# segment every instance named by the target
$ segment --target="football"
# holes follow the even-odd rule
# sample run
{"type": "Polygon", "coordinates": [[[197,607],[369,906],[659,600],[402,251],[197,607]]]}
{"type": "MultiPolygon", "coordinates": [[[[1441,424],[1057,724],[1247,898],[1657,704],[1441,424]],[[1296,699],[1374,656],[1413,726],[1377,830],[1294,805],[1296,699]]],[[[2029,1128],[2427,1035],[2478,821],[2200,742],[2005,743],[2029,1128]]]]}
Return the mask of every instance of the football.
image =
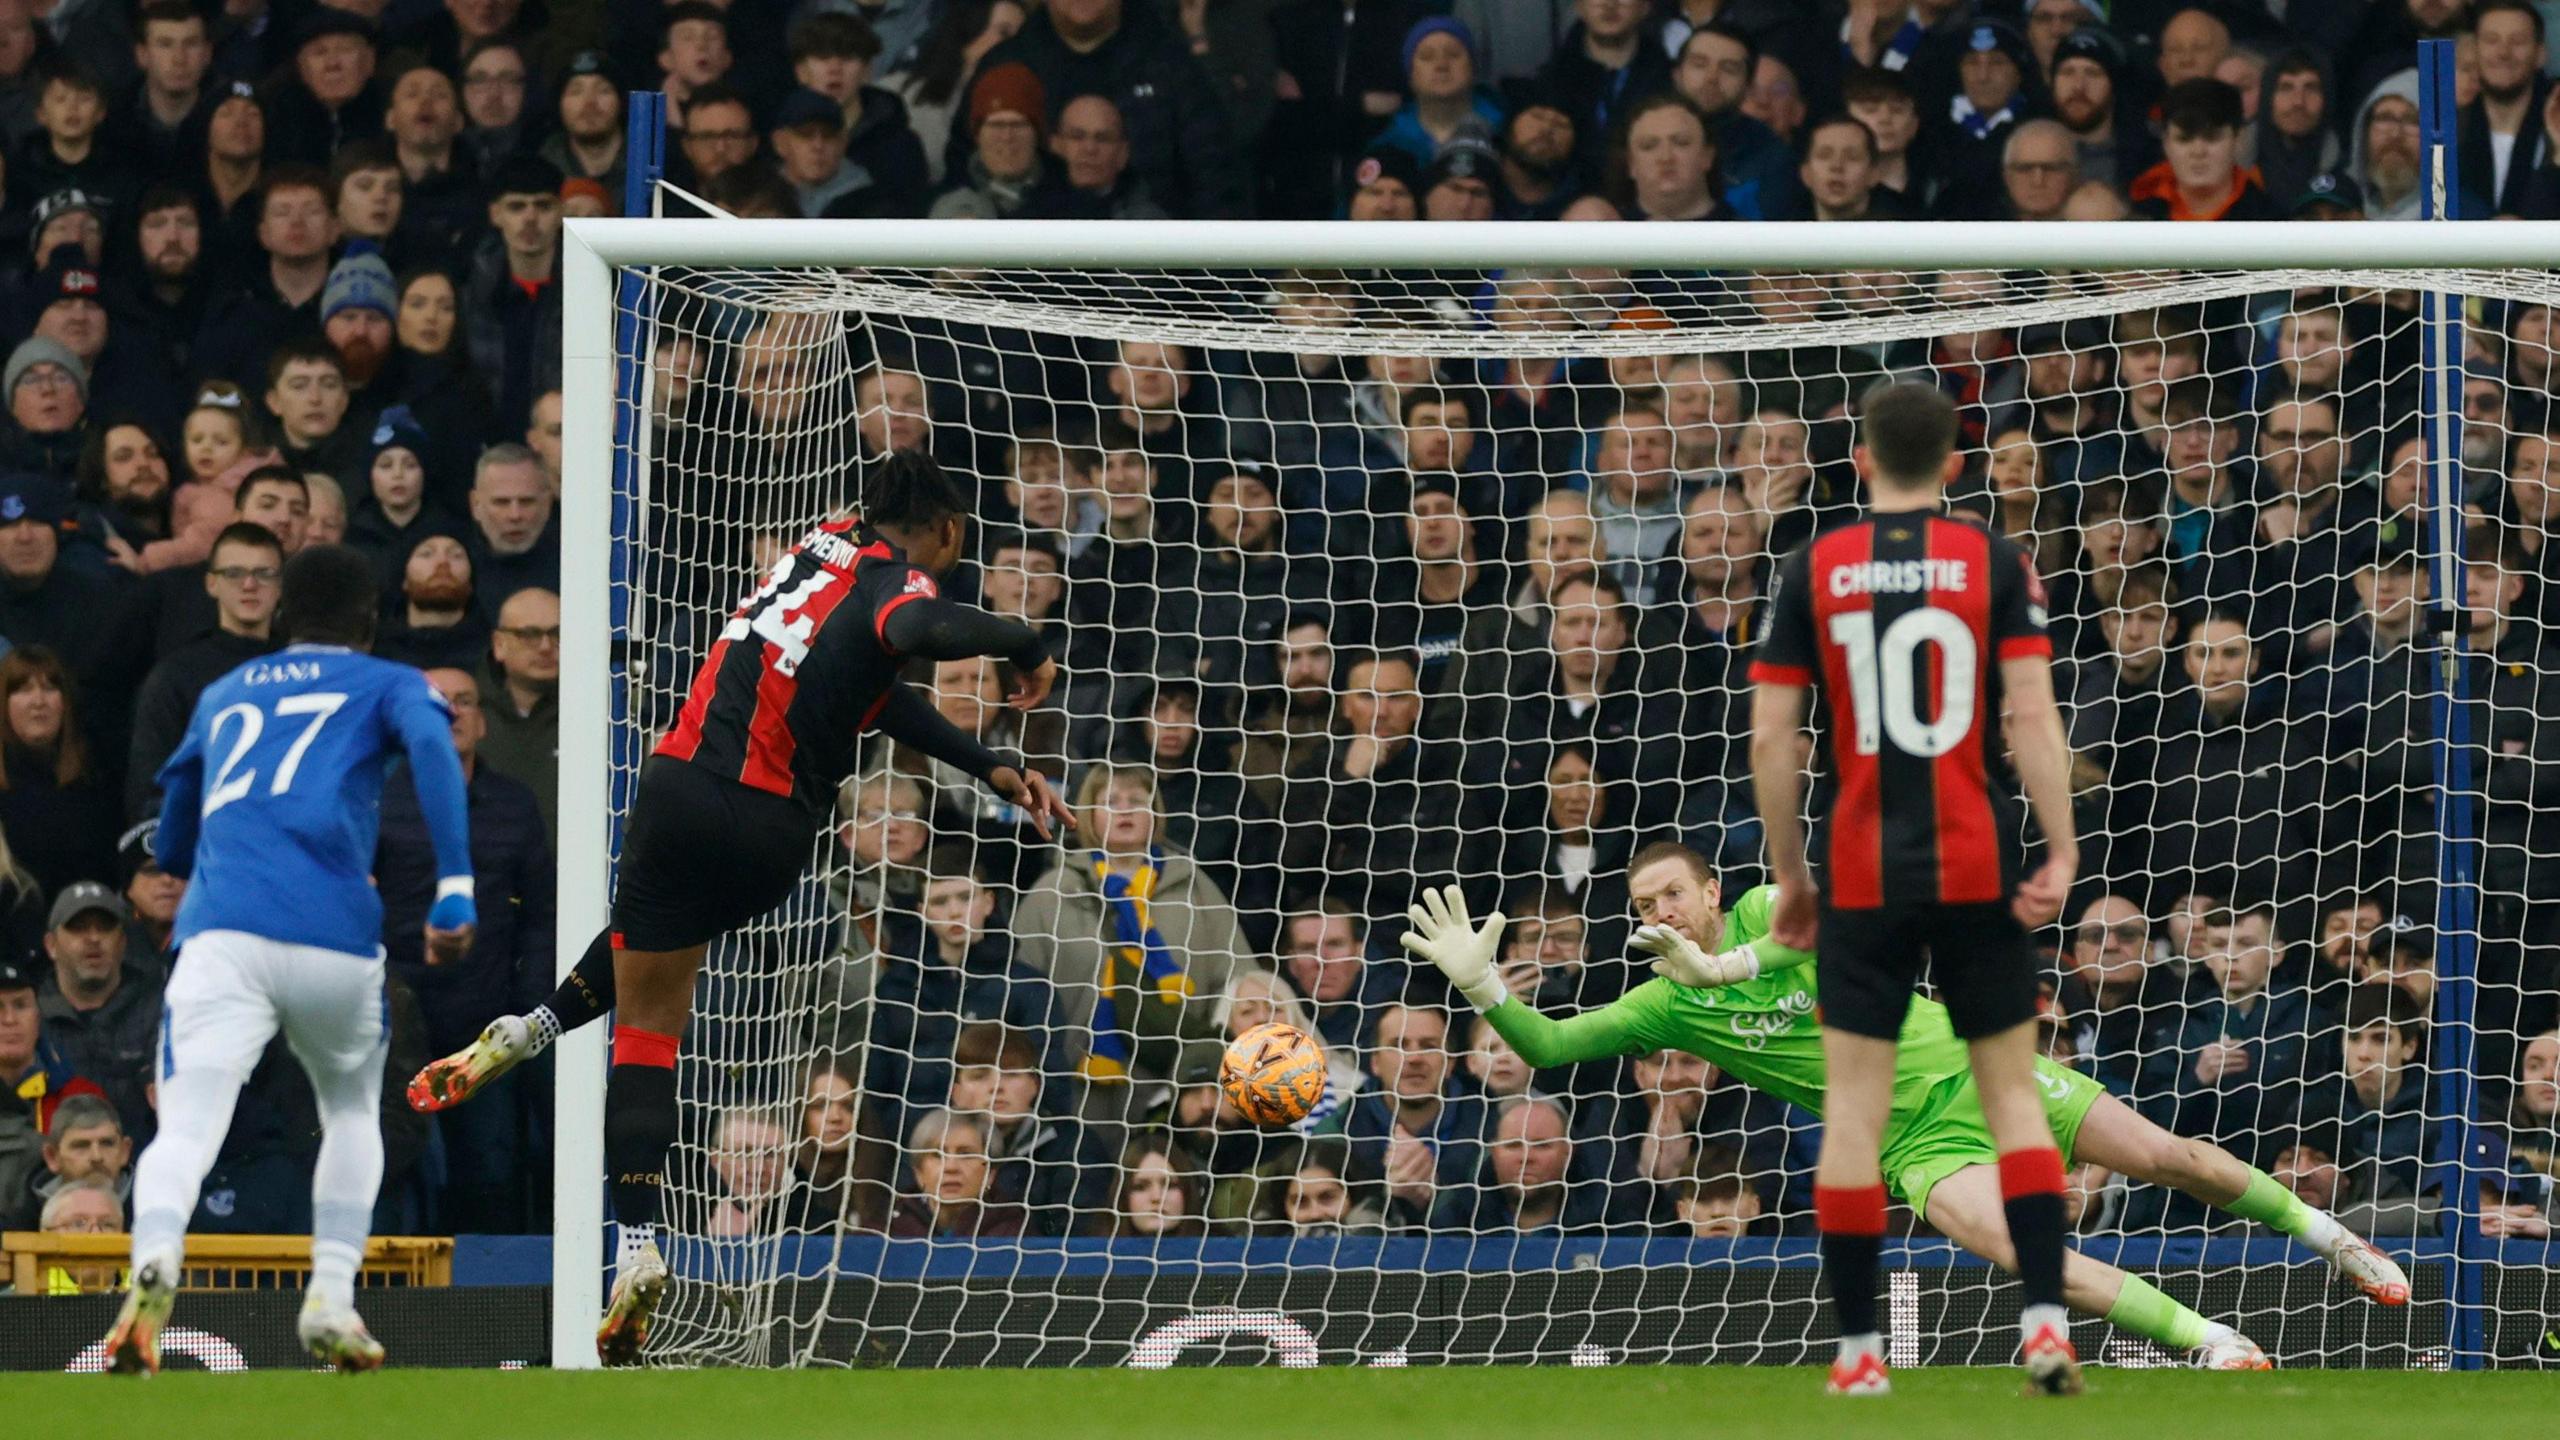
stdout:
{"type": "Polygon", "coordinates": [[[1220,1063],[1219,1082],[1227,1098],[1254,1124],[1267,1127],[1286,1126],[1304,1118],[1322,1098],[1326,1083],[1326,1058],[1320,1045],[1303,1031],[1281,1023],[1263,1023],[1245,1031],[1229,1044],[1220,1063]]]}

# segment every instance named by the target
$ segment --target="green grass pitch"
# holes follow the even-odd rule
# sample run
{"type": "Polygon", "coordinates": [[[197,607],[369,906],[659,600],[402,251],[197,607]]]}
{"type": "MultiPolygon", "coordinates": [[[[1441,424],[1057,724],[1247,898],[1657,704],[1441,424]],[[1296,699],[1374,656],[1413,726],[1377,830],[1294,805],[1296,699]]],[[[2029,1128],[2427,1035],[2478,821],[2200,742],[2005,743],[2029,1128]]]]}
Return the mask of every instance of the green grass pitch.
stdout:
{"type": "Polygon", "coordinates": [[[1441,1368],[1400,1371],[1235,1369],[1033,1371],[872,1371],[595,1373],[410,1371],[349,1378],[318,1374],[174,1375],[140,1383],[97,1376],[0,1377],[0,1415],[56,1418],[38,1433],[126,1434],[206,1439],[346,1436],[358,1440],[614,1437],[618,1440],[795,1440],[799,1437],[1110,1437],[1281,1435],[1297,1440],[1643,1436],[1790,1437],[1988,1440],[2002,1434],[2050,1433],[2086,1440],[2356,1435],[2433,1436],[2536,1433],[2551,1423],[2560,1377],[2514,1372],[2475,1375],[2300,1371],[2250,1375],[2091,1370],[2088,1396],[2069,1401],[2020,1399],[2015,1371],[1978,1369],[1904,1370],[1891,1398],[1845,1401],[1823,1398],[1818,1369],[1629,1367],[1591,1368],[1441,1368]]]}

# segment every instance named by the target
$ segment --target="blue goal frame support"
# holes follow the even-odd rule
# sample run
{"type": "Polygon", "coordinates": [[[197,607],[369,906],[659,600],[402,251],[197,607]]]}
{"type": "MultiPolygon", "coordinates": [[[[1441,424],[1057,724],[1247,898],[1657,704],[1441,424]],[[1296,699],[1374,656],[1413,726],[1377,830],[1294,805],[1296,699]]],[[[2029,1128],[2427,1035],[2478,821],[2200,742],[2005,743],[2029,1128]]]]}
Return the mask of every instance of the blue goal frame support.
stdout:
{"type": "MultiPolygon", "coordinates": [[[[2432,583],[2421,642],[2434,650],[2430,689],[2438,843],[2436,925],[2438,977],[2431,1052],[2435,1075],[2431,1108],[2444,1122],[2437,1130],[2430,1172],[2443,1200],[2442,1221],[2451,1256],[2448,1354],[2454,1369],[2480,1369],[2487,1361],[2483,1250],[2473,1179],[2479,882],[2466,629],[2461,388],[2464,361],[2463,298],[2433,289],[2421,291],[2424,556],[2432,583]]],[[[2422,219],[2439,223],[2461,218],[2455,42],[2430,39],[2419,44],[2422,219]]]]}
{"type": "MultiPolygon", "coordinates": [[[[614,456],[611,531],[609,617],[617,648],[612,657],[611,718],[613,727],[610,759],[608,836],[612,853],[619,854],[622,825],[641,758],[629,691],[629,637],[644,465],[640,452],[649,368],[641,347],[653,321],[651,292],[642,273],[627,268],[616,275],[614,456]]],[[[653,216],[665,167],[667,136],[667,97],[661,92],[632,92],[627,96],[625,180],[621,214],[628,217],[653,216]]]]}

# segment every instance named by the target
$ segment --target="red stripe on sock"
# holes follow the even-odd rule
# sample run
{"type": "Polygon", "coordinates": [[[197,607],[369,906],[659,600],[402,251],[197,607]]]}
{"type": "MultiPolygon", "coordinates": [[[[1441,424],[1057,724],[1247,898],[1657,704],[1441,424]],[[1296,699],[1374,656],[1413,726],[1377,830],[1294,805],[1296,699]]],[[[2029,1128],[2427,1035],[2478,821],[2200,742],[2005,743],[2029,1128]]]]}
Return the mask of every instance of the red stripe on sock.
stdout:
{"type": "Polygon", "coordinates": [[[1818,1229],[1824,1234],[1882,1236],[1885,1228],[1887,1197],[1885,1186],[1879,1183],[1864,1187],[1815,1187],[1815,1199],[1818,1229]]]}
{"type": "Polygon", "coordinates": [[[667,1069],[675,1068],[680,1038],[623,1025],[615,1028],[613,1050],[613,1064],[618,1065],[633,1065],[667,1069]]]}
{"type": "Polygon", "coordinates": [[[2050,1146],[2002,1153],[1999,1159],[2003,1199],[2040,1194],[2060,1194],[2064,1189],[2064,1172],[2057,1149],[2050,1146]]]}

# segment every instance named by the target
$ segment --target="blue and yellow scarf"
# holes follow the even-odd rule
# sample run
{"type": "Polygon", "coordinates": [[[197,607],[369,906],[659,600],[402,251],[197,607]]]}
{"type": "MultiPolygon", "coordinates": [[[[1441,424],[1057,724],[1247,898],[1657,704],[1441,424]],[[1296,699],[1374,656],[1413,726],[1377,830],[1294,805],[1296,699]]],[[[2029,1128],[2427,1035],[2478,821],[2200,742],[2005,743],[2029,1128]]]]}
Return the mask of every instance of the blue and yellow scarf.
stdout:
{"type": "Polygon", "coordinates": [[[1105,900],[1110,932],[1091,1022],[1091,1045],[1082,1067],[1089,1079],[1121,1080],[1127,1077],[1134,1055],[1134,1042],[1120,1011],[1118,991],[1127,984],[1151,985],[1167,1004],[1178,1004],[1194,992],[1181,963],[1152,922],[1151,897],[1162,870],[1163,851],[1151,846],[1147,860],[1128,875],[1114,869],[1101,850],[1091,852],[1091,866],[1105,900]]]}

